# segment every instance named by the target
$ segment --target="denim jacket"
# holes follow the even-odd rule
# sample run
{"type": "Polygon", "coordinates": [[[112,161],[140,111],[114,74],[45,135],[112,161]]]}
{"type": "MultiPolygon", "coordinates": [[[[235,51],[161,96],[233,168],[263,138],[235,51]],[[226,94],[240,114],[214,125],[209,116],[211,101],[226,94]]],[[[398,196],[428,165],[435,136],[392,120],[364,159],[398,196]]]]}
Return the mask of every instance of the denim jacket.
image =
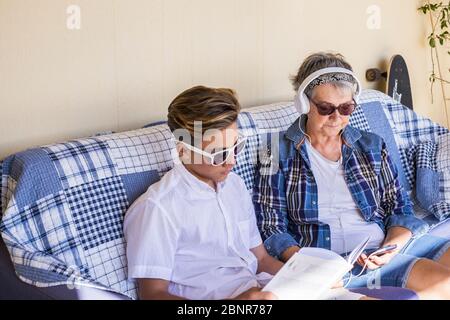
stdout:
{"type": "MultiPolygon", "coordinates": [[[[270,158],[262,161],[256,173],[255,188],[253,197],[258,224],[267,250],[273,256],[279,257],[290,246],[331,248],[330,226],[320,222],[318,207],[318,191],[305,144],[305,135],[307,116],[303,116],[297,120],[279,140],[279,170],[268,174],[267,167],[273,167],[270,158]]],[[[352,196],[364,219],[369,222],[376,222],[385,233],[389,228],[397,226],[409,229],[414,237],[428,231],[428,224],[415,216],[411,201],[404,188],[400,185],[397,168],[390,157],[383,139],[375,134],[365,132],[347,125],[342,135],[344,141],[342,150],[345,180],[352,196]]]]}

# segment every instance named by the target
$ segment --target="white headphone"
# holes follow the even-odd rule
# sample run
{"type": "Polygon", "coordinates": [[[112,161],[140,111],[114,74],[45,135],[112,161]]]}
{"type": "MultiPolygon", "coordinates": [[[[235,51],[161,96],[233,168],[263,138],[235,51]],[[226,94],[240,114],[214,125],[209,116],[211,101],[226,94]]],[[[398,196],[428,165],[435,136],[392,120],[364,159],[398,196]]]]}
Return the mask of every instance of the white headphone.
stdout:
{"type": "Polygon", "coordinates": [[[359,80],[353,72],[347,69],[343,68],[333,67],[327,68],[321,69],[313,73],[306,78],[299,87],[298,92],[294,100],[295,106],[300,115],[309,113],[310,109],[310,103],[309,99],[304,92],[307,88],[314,80],[323,75],[333,73],[342,73],[350,75],[354,78],[357,85],[356,93],[353,97],[357,103],[362,90],[361,84],[359,80]]]}

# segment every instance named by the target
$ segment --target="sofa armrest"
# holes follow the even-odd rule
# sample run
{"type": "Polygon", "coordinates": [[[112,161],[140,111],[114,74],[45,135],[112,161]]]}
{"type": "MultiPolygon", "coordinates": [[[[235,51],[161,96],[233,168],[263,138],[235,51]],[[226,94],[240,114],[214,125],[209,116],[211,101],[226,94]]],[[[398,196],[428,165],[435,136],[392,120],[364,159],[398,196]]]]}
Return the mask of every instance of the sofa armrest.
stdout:
{"type": "Polygon", "coordinates": [[[19,279],[16,274],[8,252],[0,235],[0,300],[129,300],[129,298],[125,296],[111,292],[101,290],[92,288],[84,287],[77,289],[70,290],[65,286],[60,286],[41,288],[27,284],[19,279]]]}

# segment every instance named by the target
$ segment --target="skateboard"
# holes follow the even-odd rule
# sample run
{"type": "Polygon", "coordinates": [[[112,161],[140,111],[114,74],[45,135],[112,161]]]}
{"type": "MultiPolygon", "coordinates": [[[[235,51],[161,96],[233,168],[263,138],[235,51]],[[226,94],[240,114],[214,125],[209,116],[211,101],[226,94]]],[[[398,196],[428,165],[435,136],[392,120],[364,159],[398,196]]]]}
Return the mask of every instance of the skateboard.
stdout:
{"type": "Polygon", "coordinates": [[[366,79],[370,82],[374,82],[383,79],[387,80],[386,87],[386,94],[392,97],[396,101],[404,105],[413,110],[413,103],[410,79],[407,65],[405,59],[400,55],[394,55],[390,61],[388,71],[383,72],[379,69],[374,68],[366,71],[366,79]]]}

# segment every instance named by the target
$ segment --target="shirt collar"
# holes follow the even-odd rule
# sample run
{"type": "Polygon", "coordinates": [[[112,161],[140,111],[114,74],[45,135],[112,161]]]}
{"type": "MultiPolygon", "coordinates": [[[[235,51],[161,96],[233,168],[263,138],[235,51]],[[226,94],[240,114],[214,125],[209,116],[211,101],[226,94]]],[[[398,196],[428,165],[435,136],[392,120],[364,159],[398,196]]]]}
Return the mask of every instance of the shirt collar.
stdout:
{"type": "MultiPolygon", "coordinates": [[[[286,138],[292,141],[298,149],[305,141],[306,136],[305,135],[306,128],[306,124],[308,117],[305,113],[301,117],[296,120],[292,126],[288,129],[286,134],[286,138]]],[[[353,149],[354,143],[361,138],[361,134],[358,130],[348,125],[344,129],[344,131],[342,135],[344,143],[349,147],[353,149]]]]}
{"type": "Polygon", "coordinates": [[[220,193],[224,187],[226,182],[221,182],[217,183],[217,192],[210,186],[206,183],[202,181],[189,172],[184,165],[180,163],[175,165],[174,168],[178,173],[189,188],[190,194],[204,194],[216,195],[216,193],[220,193]]]}

